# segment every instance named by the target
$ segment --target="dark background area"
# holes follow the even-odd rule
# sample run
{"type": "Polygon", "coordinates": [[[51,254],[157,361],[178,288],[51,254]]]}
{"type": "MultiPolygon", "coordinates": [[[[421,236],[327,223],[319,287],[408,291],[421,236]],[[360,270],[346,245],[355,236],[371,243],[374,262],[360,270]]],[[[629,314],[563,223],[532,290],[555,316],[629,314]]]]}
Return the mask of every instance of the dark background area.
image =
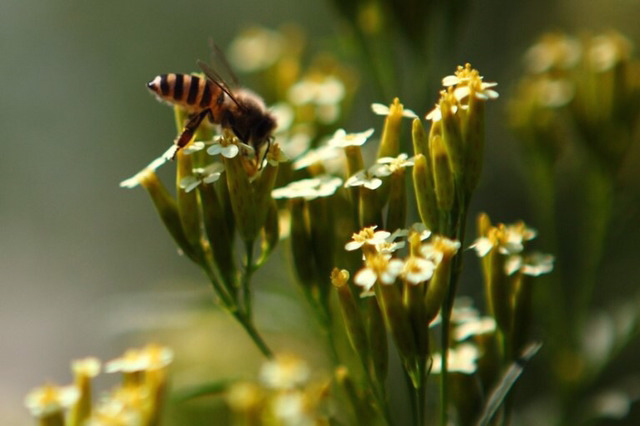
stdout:
{"type": "MultiPolygon", "coordinates": [[[[206,58],[208,36],[224,48],[236,33],[251,23],[271,27],[294,21],[305,29],[312,45],[332,40],[341,29],[340,20],[327,2],[286,0],[221,2],[217,1],[58,1],[12,0],[0,2],[0,75],[3,81],[0,99],[0,288],[0,417],[2,425],[26,424],[28,415],[22,401],[28,390],[48,380],[60,383],[70,382],[69,360],[91,354],[106,360],[119,354],[124,346],[116,331],[144,322],[140,317],[154,301],[152,293],[179,289],[207,298],[207,283],[186,259],[180,258],[142,190],[126,191],[117,186],[162,152],[175,132],[171,110],[153,100],[143,85],[160,72],[192,72],[197,58],[206,58]]],[[[489,107],[485,169],[474,205],[502,222],[531,218],[520,150],[505,126],[505,99],[520,71],[521,53],[546,30],[572,31],[617,29],[634,41],[640,41],[640,2],[629,0],[509,1],[473,1],[450,63],[442,66],[452,71],[458,63],[470,62],[490,80],[499,82],[500,100],[489,107]]],[[[608,270],[617,275],[638,276],[636,244],[628,244],[627,257],[614,259],[608,270]]],[[[143,317],[149,322],[164,321],[175,308],[164,300],[143,317]]],[[[361,105],[377,100],[363,87],[361,105]]],[[[352,121],[349,128],[358,130],[370,124],[352,121]]],[[[426,76],[437,84],[441,76],[426,76]]],[[[269,273],[255,280],[269,281],[269,273]]],[[[635,283],[625,277],[627,286],[635,283]]]]}

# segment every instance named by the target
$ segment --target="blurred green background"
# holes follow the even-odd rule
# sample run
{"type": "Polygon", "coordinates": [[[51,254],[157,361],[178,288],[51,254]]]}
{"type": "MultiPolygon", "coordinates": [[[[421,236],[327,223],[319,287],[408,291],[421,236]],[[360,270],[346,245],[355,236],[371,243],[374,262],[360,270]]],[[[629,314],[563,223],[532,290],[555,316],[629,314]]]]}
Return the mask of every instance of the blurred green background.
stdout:
{"type": "MultiPolygon", "coordinates": [[[[163,152],[175,132],[171,109],[156,102],[143,85],[160,72],[192,72],[197,58],[207,59],[208,36],[224,48],[236,33],[251,23],[271,27],[294,21],[305,29],[313,46],[332,46],[342,27],[338,16],[325,1],[157,1],[4,0],[0,4],[0,60],[3,85],[0,100],[0,134],[3,140],[0,164],[0,418],[3,425],[29,423],[22,400],[28,390],[46,380],[69,383],[68,361],[88,354],[109,360],[124,349],[116,331],[129,327],[167,323],[177,308],[168,300],[155,301],[147,292],[174,290],[178,282],[184,292],[208,297],[206,280],[184,258],[180,258],[143,192],[122,190],[117,185],[163,152]]],[[[502,222],[531,217],[522,168],[523,159],[514,138],[505,127],[504,99],[521,71],[520,59],[525,49],[547,30],[569,31],[617,29],[637,44],[640,39],[640,2],[632,0],[497,1],[472,1],[450,62],[441,64],[444,71],[451,72],[457,64],[469,61],[491,81],[497,81],[503,98],[489,108],[485,170],[474,204],[502,222]]],[[[620,242],[628,254],[612,261],[606,270],[631,287],[640,275],[635,244],[620,242]]],[[[365,84],[359,97],[358,108],[379,100],[365,84]]],[[[640,238],[638,229],[613,227],[613,237],[622,233],[640,238]]],[[[637,224],[638,205],[631,203],[624,214],[637,224]]],[[[366,123],[351,121],[349,130],[358,130],[372,122],[369,116],[366,123]]],[[[436,93],[422,104],[431,105],[436,99],[436,93]]],[[[437,84],[442,76],[425,76],[437,84]]],[[[257,276],[256,283],[269,278],[257,276]]]]}

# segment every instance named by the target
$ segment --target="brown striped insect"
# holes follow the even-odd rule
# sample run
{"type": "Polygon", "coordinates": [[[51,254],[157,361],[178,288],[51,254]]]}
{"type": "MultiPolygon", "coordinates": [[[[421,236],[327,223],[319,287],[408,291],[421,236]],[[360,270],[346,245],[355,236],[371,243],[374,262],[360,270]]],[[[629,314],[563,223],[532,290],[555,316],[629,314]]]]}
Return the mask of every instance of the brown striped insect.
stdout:
{"type": "Polygon", "coordinates": [[[189,119],[181,133],[174,142],[176,147],[174,155],[189,142],[204,119],[208,118],[210,122],[217,124],[226,129],[231,129],[239,140],[254,148],[256,160],[260,158],[260,151],[266,143],[265,157],[273,138],[273,133],[276,127],[276,121],[273,115],[268,112],[262,99],[251,92],[244,89],[238,89],[232,90],[219,74],[203,62],[198,60],[198,65],[204,73],[206,78],[188,74],[175,73],[161,74],[147,84],[150,91],[156,95],[159,100],[182,107],[189,115],[189,119]]]}

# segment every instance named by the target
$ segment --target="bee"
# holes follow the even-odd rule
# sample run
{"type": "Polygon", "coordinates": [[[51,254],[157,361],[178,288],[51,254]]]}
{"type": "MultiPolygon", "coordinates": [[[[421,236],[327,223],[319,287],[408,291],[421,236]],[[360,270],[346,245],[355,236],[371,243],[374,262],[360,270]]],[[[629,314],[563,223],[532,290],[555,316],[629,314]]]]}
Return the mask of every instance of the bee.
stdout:
{"type": "MultiPolygon", "coordinates": [[[[191,140],[204,119],[207,118],[211,123],[218,124],[224,129],[230,129],[240,141],[254,148],[256,159],[260,159],[260,152],[263,146],[267,146],[262,159],[266,156],[270,145],[273,140],[273,133],[276,127],[276,119],[267,109],[262,99],[255,94],[245,89],[238,89],[232,90],[220,75],[205,63],[198,59],[197,63],[207,78],[202,78],[195,75],[176,73],[161,74],[157,76],[147,84],[148,89],[160,100],[182,107],[188,114],[189,118],[184,128],[174,142],[175,146],[173,156],[191,140]]],[[[226,61],[222,63],[228,68],[226,61]]],[[[234,84],[238,80],[233,77],[234,84]]],[[[229,68],[228,72],[233,76],[229,68]]]]}

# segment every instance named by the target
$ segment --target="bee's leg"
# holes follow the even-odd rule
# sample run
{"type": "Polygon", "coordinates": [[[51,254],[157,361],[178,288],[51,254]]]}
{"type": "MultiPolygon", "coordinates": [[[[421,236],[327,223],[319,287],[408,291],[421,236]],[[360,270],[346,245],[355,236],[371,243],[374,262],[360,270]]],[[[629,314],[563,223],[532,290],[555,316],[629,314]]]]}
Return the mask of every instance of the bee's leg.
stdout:
{"type": "Polygon", "coordinates": [[[212,116],[210,109],[206,109],[192,116],[186,124],[182,132],[176,139],[173,143],[176,145],[176,149],[174,153],[173,158],[175,158],[175,154],[181,149],[188,144],[193,137],[195,133],[202,121],[207,115],[212,116]]]}
{"type": "MultiPolygon", "coordinates": [[[[265,150],[264,153],[261,158],[259,157],[257,158],[260,158],[260,162],[259,163],[258,168],[261,169],[263,165],[269,151],[272,140],[272,137],[271,137],[267,139],[267,145],[265,150]]],[[[256,153],[257,156],[259,156],[259,153],[256,153]]]]}

